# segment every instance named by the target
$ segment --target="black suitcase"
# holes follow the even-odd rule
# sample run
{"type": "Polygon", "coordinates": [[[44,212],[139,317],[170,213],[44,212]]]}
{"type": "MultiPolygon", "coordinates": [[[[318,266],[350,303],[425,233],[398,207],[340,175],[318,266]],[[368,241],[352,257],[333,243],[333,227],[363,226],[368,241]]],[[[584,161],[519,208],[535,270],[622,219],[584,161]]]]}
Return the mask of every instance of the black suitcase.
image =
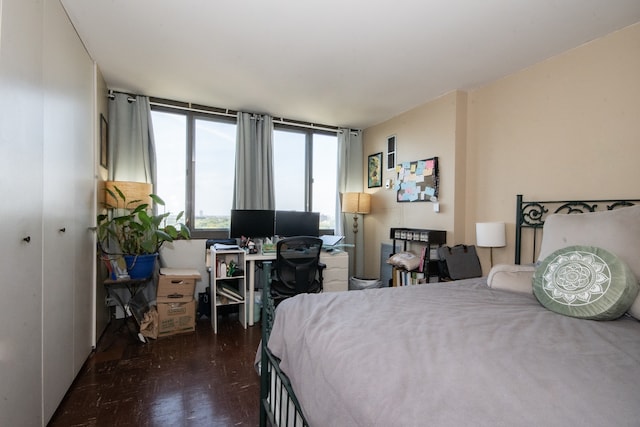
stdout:
{"type": "Polygon", "coordinates": [[[482,277],[482,270],[480,261],[477,255],[475,246],[471,245],[457,245],[453,247],[444,246],[438,247],[438,255],[440,266],[440,275],[442,280],[457,280],[478,277],[482,277]]]}

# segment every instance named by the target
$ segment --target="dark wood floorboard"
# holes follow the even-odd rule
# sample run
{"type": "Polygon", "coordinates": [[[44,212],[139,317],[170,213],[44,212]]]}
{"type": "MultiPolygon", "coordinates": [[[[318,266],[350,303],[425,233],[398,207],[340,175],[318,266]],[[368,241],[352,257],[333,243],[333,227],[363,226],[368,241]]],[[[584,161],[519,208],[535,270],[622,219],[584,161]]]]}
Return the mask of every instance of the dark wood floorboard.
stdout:
{"type": "Polygon", "coordinates": [[[199,320],[195,332],[165,337],[144,344],[135,340],[125,327],[118,330],[123,320],[113,320],[49,423],[49,427],[95,426],[257,426],[259,422],[259,377],[252,364],[261,338],[260,323],[243,330],[234,313],[219,317],[218,334],[214,334],[209,319],[204,317],[199,320]]]}

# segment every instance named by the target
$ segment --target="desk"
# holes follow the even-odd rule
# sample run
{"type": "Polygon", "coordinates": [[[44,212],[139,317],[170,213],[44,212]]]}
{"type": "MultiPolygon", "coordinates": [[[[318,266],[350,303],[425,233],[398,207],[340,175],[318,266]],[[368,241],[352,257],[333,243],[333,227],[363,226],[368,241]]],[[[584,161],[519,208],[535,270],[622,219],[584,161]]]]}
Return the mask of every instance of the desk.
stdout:
{"type": "Polygon", "coordinates": [[[247,253],[245,257],[246,265],[246,272],[248,276],[248,293],[249,291],[248,300],[248,326],[254,326],[254,312],[255,298],[254,294],[255,286],[255,265],[256,261],[274,261],[276,258],[276,252],[269,254],[261,254],[263,253],[251,254],[247,253]]]}
{"type": "MultiPolygon", "coordinates": [[[[324,292],[343,291],[348,290],[348,253],[340,251],[329,252],[321,251],[320,261],[327,266],[323,272],[323,286],[324,292]]],[[[256,261],[274,261],[276,258],[276,252],[268,254],[246,254],[245,258],[246,264],[246,271],[248,274],[248,325],[253,327],[254,321],[254,307],[255,303],[254,299],[255,283],[255,265],[256,261]]]]}

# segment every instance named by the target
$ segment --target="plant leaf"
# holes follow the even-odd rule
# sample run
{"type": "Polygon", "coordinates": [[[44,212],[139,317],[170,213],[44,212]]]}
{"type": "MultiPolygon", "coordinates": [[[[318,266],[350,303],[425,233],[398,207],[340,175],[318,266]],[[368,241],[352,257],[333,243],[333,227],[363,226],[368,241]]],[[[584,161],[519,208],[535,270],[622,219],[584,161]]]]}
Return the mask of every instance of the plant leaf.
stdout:
{"type": "Polygon", "coordinates": [[[165,204],[164,200],[157,195],[155,194],[151,194],[149,195],[156,204],[163,206],[165,206],[165,204]]]}

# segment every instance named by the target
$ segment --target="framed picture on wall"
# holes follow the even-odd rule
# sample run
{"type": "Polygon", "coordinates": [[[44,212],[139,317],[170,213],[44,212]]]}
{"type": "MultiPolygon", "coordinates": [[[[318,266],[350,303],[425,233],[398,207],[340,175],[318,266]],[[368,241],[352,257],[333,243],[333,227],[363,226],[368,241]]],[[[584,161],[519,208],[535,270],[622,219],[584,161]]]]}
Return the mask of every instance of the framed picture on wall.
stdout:
{"type": "Polygon", "coordinates": [[[108,124],[106,119],[104,115],[100,114],[100,165],[105,168],[109,167],[108,166],[108,124]]]}
{"type": "Polygon", "coordinates": [[[368,156],[368,188],[382,187],[382,164],[383,160],[382,156],[383,152],[379,152],[368,156]]]}
{"type": "Polygon", "coordinates": [[[439,188],[439,178],[438,157],[425,159],[409,162],[404,162],[397,167],[397,202],[427,202],[437,200],[439,188]]]}
{"type": "Polygon", "coordinates": [[[396,165],[396,135],[392,135],[387,138],[387,169],[390,170],[394,169],[396,165]]]}

